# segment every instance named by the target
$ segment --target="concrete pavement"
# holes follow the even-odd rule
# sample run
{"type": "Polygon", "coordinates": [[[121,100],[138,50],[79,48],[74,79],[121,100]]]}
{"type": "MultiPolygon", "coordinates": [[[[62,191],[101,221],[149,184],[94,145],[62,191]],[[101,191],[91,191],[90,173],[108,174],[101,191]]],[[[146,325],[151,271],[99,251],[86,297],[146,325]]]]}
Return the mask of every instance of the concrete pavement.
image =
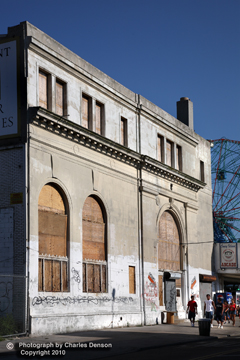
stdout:
{"type": "Polygon", "coordinates": [[[74,352],[79,354],[81,359],[97,359],[129,353],[133,353],[137,351],[181,344],[193,342],[216,340],[218,338],[240,337],[240,321],[237,317],[235,327],[230,324],[226,324],[223,329],[217,328],[215,320],[209,337],[199,336],[198,323],[194,328],[190,326],[190,322],[185,322],[177,324],[166,324],[151,326],[119,328],[87,331],[80,331],[72,333],[29,337],[25,337],[3,340],[0,344],[0,357],[3,358],[17,352],[20,357],[31,357],[39,355],[46,359],[50,358],[54,355],[64,355],[64,358],[68,358],[67,354],[74,352]],[[9,343],[14,345],[13,349],[8,350],[9,343]]]}

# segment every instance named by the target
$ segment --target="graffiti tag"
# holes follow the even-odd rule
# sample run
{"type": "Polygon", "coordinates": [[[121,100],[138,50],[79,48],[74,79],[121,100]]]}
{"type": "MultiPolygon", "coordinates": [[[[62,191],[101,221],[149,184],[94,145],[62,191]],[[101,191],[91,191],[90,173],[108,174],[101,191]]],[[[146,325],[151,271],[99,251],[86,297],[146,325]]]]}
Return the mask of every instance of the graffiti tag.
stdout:
{"type": "Polygon", "coordinates": [[[11,297],[10,293],[13,289],[13,284],[10,282],[0,282],[0,312],[4,312],[5,311],[9,308],[11,301],[11,297]]]}
{"type": "Polygon", "coordinates": [[[150,279],[151,285],[152,283],[155,287],[156,286],[156,282],[154,277],[151,272],[150,272],[148,276],[149,281],[150,279]]]}
{"type": "Polygon", "coordinates": [[[149,272],[148,276],[148,280],[150,281],[146,281],[144,292],[144,294],[147,305],[151,306],[151,311],[157,311],[158,306],[157,308],[156,301],[158,296],[157,292],[157,288],[156,281],[154,277],[151,272],[149,272]]]}
{"type": "Polygon", "coordinates": [[[170,295],[169,300],[168,307],[170,310],[170,312],[173,308],[174,310],[176,298],[176,292],[175,287],[172,287],[170,290],[170,295]]]}
{"type": "Polygon", "coordinates": [[[79,284],[81,282],[80,277],[79,271],[75,270],[74,266],[71,270],[72,272],[74,281],[75,281],[79,284]]]}
{"type": "Polygon", "coordinates": [[[133,298],[131,297],[120,297],[110,298],[106,296],[101,297],[85,296],[70,297],[70,296],[65,297],[49,296],[44,297],[40,296],[38,296],[33,298],[32,303],[33,306],[37,305],[41,305],[44,304],[52,306],[62,304],[60,305],[79,304],[86,303],[91,304],[98,305],[102,303],[107,302],[123,303],[125,304],[133,302],[133,298]]]}
{"type": "Polygon", "coordinates": [[[191,289],[193,289],[197,282],[195,275],[191,281],[191,289]]]}

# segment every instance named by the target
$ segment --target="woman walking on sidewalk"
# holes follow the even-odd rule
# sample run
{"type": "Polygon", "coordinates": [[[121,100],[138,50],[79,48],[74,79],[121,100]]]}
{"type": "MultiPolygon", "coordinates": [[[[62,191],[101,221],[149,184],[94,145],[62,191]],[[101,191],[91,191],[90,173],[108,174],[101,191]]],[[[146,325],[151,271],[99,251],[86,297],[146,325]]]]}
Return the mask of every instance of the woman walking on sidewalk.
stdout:
{"type": "Polygon", "coordinates": [[[233,322],[233,326],[235,326],[235,322],[236,310],[236,305],[234,301],[234,299],[232,299],[231,303],[229,309],[230,307],[230,318],[233,322]]]}

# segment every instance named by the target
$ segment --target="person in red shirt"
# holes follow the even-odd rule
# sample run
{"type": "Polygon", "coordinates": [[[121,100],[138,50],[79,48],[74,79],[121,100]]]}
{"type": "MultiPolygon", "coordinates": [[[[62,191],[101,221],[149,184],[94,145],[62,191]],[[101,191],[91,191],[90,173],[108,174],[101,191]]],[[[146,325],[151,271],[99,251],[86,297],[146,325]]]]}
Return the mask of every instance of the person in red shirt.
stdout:
{"type": "Polygon", "coordinates": [[[229,307],[230,311],[230,318],[233,322],[233,326],[235,326],[235,322],[236,310],[236,305],[234,301],[234,300],[233,298],[229,307]]]}
{"type": "Polygon", "coordinates": [[[188,313],[188,318],[191,322],[191,326],[193,326],[194,328],[195,316],[197,313],[197,304],[195,300],[194,299],[194,294],[193,296],[192,294],[191,299],[188,303],[187,311],[188,313]]]}

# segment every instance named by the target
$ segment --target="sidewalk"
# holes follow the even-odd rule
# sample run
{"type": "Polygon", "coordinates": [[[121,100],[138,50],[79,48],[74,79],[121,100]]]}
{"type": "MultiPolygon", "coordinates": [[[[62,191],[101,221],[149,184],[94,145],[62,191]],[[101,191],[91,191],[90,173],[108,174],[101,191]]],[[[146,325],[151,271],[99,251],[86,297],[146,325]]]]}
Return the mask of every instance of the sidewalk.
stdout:
{"type": "MultiPolygon", "coordinates": [[[[237,317],[235,327],[230,324],[226,324],[223,329],[218,328],[215,321],[209,337],[199,336],[198,324],[194,327],[190,327],[190,322],[186,322],[178,324],[166,324],[150,326],[107,329],[87,331],[80,331],[72,333],[41,336],[15,338],[11,340],[9,339],[0,342],[0,358],[3,354],[8,355],[22,349],[28,351],[44,351],[55,349],[61,350],[65,349],[67,353],[74,350],[81,354],[81,358],[88,359],[94,359],[103,358],[120,354],[130,353],[145,349],[151,349],[165,346],[182,344],[192,342],[217,340],[219,338],[236,337],[240,337],[240,321],[237,317]],[[6,345],[10,342],[16,346],[11,350],[7,350],[6,345]],[[96,349],[94,343],[98,344],[96,349]],[[48,350],[45,346],[49,346],[48,350]]],[[[42,356],[46,359],[48,356],[42,356]]]]}

